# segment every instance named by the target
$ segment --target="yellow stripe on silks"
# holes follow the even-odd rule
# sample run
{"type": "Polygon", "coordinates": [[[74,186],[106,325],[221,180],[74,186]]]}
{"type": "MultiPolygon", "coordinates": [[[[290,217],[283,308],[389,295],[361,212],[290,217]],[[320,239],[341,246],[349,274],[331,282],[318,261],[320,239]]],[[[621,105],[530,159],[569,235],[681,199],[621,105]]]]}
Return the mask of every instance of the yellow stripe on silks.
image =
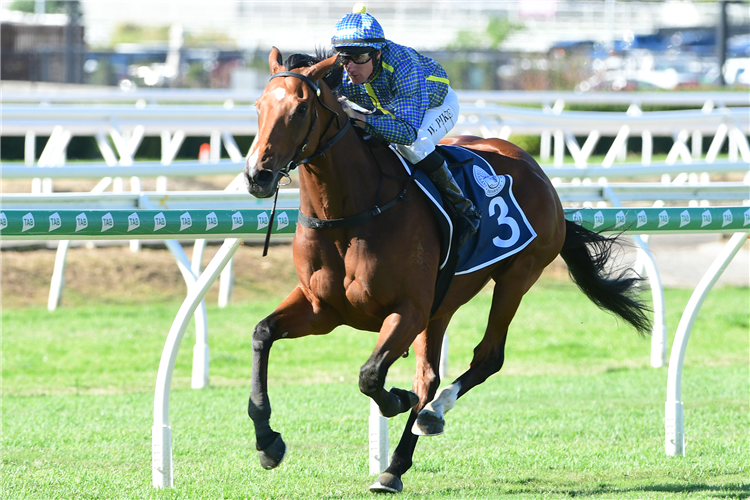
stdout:
{"type": "MultiPolygon", "coordinates": [[[[449,79],[436,76],[432,75],[431,75],[426,78],[426,80],[429,80],[441,82],[447,84],[445,85],[450,85],[449,79]]],[[[382,67],[392,73],[394,72],[394,68],[388,64],[384,62],[382,62],[382,67]]]]}
{"type": "Polygon", "coordinates": [[[428,76],[425,80],[429,80],[441,82],[447,84],[445,85],[450,85],[449,79],[436,76],[432,75],[428,76]]]}
{"type": "Polygon", "coordinates": [[[367,92],[373,103],[380,111],[386,114],[393,116],[391,112],[384,108],[383,108],[378,99],[373,88],[370,83],[365,83],[365,87],[367,92]]]}

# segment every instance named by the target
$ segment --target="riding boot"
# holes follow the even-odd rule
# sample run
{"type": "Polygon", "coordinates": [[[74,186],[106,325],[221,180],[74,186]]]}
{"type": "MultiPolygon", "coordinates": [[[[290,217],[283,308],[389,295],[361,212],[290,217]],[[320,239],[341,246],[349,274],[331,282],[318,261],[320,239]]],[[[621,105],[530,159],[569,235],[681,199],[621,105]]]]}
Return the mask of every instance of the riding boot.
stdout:
{"type": "Polygon", "coordinates": [[[456,231],[458,235],[459,246],[463,245],[467,240],[477,232],[482,215],[480,211],[476,209],[471,201],[464,196],[460,188],[455,181],[443,157],[438,151],[434,150],[414,166],[425,172],[438,190],[453,216],[457,224],[456,231]]]}
{"type": "Polygon", "coordinates": [[[458,227],[456,228],[458,235],[459,246],[464,245],[468,239],[478,231],[482,213],[473,205],[472,201],[465,197],[452,175],[445,162],[443,162],[442,166],[429,175],[430,179],[436,187],[447,204],[451,207],[457,222],[458,227]]]}

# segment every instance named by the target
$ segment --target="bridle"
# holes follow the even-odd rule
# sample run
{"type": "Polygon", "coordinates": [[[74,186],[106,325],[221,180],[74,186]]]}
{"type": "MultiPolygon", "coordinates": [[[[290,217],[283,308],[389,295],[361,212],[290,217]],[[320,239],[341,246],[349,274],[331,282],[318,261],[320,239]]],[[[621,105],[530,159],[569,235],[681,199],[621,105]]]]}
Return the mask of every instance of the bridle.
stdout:
{"type": "MultiPolygon", "coordinates": [[[[305,75],[296,72],[288,71],[280,71],[271,76],[270,80],[281,77],[293,77],[302,80],[315,94],[318,105],[319,104],[332,113],[332,117],[325,129],[319,137],[324,137],[336,121],[339,116],[339,114],[326,105],[320,98],[321,91],[318,85],[305,75]]],[[[350,121],[347,119],[339,132],[335,135],[321,148],[312,154],[300,160],[296,160],[292,159],[285,167],[280,170],[281,174],[289,179],[289,172],[317,157],[325,157],[324,153],[338,141],[342,138],[350,125],[350,121]]],[[[318,118],[318,113],[317,106],[313,106],[314,113],[310,128],[300,149],[293,158],[297,158],[304,153],[307,147],[309,140],[318,118]]]]}
{"type": "MultiPolygon", "coordinates": [[[[309,140],[318,118],[318,111],[317,106],[313,106],[314,112],[313,118],[309,129],[304,141],[298,152],[293,157],[293,158],[286,166],[279,170],[280,174],[289,180],[282,185],[288,185],[291,181],[289,173],[300,165],[307,163],[314,158],[325,156],[325,152],[341,139],[350,126],[350,122],[347,118],[344,124],[338,132],[322,147],[312,154],[300,160],[294,160],[304,153],[307,147],[309,140]]],[[[332,113],[332,117],[325,129],[319,137],[324,137],[339,117],[339,113],[327,106],[320,98],[321,91],[318,85],[305,75],[296,72],[288,71],[281,71],[272,75],[269,81],[275,78],[284,77],[292,77],[302,80],[315,94],[318,105],[319,104],[332,113]]],[[[263,257],[267,255],[275,215],[278,196],[280,185],[277,180],[272,209],[264,246],[263,257]]]]}
{"type": "MultiPolygon", "coordinates": [[[[369,220],[395,205],[399,201],[403,199],[411,182],[415,177],[410,175],[405,186],[398,196],[382,207],[377,205],[373,208],[352,216],[336,219],[322,219],[306,216],[300,210],[298,214],[298,222],[305,227],[313,229],[339,229],[355,227],[366,224],[369,220]]],[[[350,126],[350,122],[348,118],[341,129],[322,147],[310,155],[300,160],[292,160],[278,172],[290,181],[289,172],[317,157],[324,157],[326,151],[341,139],[350,126]]],[[[317,102],[326,109],[331,112],[333,116],[320,137],[324,137],[339,117],[338,113],[326,105],[320,98],[320,89],[318,85],[305,75],[290,71],[281,71],[272,75],[270,80],[281,77],[293,77],[301,80],[315,93],[317,102]]],[[[272,211],[265,242],[263,256],[267,254],[276,208],[278,193],[280,186],[277,182],[272,211]]],[[[312,132],[318,119],[317,106],[313,106],[314,114],[310,128],[300,149],[293,158],[297,158],[305,152],[312,132]]]]}

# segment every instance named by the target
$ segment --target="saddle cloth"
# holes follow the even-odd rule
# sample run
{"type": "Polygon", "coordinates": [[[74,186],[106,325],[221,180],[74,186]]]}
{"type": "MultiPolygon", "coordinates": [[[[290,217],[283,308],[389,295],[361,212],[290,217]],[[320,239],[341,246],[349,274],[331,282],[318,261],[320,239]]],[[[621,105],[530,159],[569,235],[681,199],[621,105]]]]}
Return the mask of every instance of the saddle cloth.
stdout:
{"type": "Polygon", "coordinates": [[[469,274],[520,252],[537,236],[512,193],[512,177],[508,175],[497,175],[487,161],[470,150],[456,146],[437,146],[449,165],[459,163],[465,165],[450,169],[457,183],[464,193],[483,214],[479,230],[459,249],[455,240],[453,223],[444,207],[440,194],[426,175],[397,154],[404,168],[410,175],[415,171],[415,182],[430,201],[442,231],[441,262],[436,289],[436,297],[432,313],[436,311],[442,301],[454,275],[469,274]]]}

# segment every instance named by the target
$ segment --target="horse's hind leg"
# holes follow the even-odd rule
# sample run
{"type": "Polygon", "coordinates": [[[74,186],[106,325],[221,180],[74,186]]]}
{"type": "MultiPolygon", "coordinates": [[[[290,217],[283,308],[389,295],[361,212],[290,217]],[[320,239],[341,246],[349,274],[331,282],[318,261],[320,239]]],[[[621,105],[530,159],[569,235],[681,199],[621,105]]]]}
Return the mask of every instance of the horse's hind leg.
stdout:
{"type": "Polygon", "coordinates": [[[324,311],[315,311],[300,289],[296,288],[274,312],[259,323],[255,328],[252,339],[253,356],[251,390],[247,413],[253,421],[255,427],[256,445],[262,467],[268,469],[276,467],[285,455],[286,447],[279,433],[272,430],[270,426],[271,408],[267,392],[267,374],[269,353],[273,342],[281,338],[297,338],[312,334],[328,333],[340,323],[337,315],[324,311]]]}
{"type": "Polygon", "coordinates": [[[481,342],[475,349],[469,369],[448,386],[442,389],[437,397],[422,409],[412,429],[415,434],[424,435],[433,435],[442,434],[444,427],[444,414],[453,407],[457,399],[501,369],[504,361],[504,349],[509,325],[519,307],[522,297],[540,275],[542,270],[531,274],[523,266],[516,264],[496,281],[493,294],[487,329],[481,342]]]}
{"type": "Polygon", "coordinates": [[[370,487],[371,492],[400,492],[402,488],[401,476],[412,466],[413,455],[418,438],[411,430],[419,411],[434,397],[440,382],[438,370],[444,333],[450,319],[449,315],[430,322],[427,330],[419,334],[412,344],[416,360],[416,372],[412,390],[419,396],[419,403],[412,409],[400,440],[392,456],[390,466],[377,479],[370,487]]]}

